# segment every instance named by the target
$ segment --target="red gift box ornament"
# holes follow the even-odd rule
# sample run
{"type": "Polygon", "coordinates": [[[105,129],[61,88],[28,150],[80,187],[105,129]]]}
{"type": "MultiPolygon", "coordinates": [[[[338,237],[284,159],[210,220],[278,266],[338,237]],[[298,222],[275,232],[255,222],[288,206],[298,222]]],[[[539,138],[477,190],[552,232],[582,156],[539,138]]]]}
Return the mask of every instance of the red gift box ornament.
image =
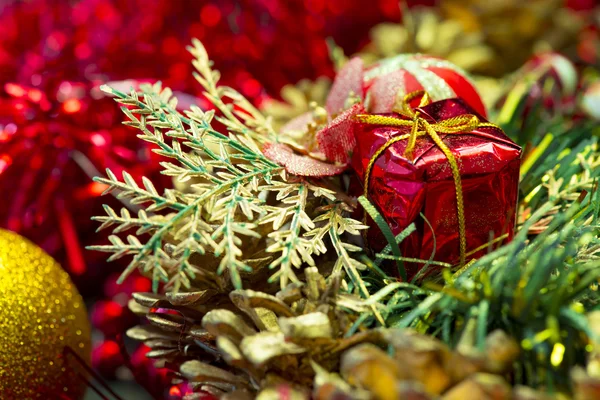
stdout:
{"type": "MultiPolygon", "coordinates": [[[[362,114],[355,117],[354,133],[357,143],[351,165],[363,182],[363,192],[379,210],[396,235],[414,221],[417,230],[401,243],[402,255],[407,258],[427,260],[433,255],[436,261],[460,266],[484,254],[489,246],[512,240],[515,222],[518,191],[521,148],[509,139],[499,127],[488,122],[458,98],[432,102],[424,91],[409,93],[394,114],[362,114]],[[410,106],[420,99],[417,108],[410,106]]],[[[369,230],[368,244],[375,250],[383,248],[386,242],[376,228],[369,230]]],[[[422,267],[421,263],[414,262],[406,266],[410,278],[422,267]]]]}
{"type": "Polygon", "coordinates": [[[282,127],[277,143],[268,143],[263,146],[263,153],[270,159],[285,167],[288,172],[295,175],[318,177],[337,175],[344,171],[350,161],[355,145],[352,129],[354,116],[361,113],[384,113],[391,112],[397,102],[408,93],[418,90],[426,90],[434,101],[459,97],[484,117],[486,111],[481,99],[474,86],[463,71],[448,61],[429,56],[416,54],[406,54],[382,60],[367,68],[358,56],[349,60],[336,76],[327,98],[325,108],[317,107],[310,112],[298,116],[282,127]]]}

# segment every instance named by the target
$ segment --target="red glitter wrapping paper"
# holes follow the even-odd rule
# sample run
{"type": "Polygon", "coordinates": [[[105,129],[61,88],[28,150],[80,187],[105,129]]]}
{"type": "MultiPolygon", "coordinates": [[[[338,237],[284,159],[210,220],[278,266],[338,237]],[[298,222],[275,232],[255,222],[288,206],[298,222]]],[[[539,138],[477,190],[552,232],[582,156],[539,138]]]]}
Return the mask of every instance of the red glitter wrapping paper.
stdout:
{"type": "MultiPolygon", "coordinates": [[[[403,156],[408,140],[401,140],[391,145],[373,164],[368,191],[368,199],[375,204],[390,226],[394,234],[398,234],[411,223],[415,223],[417,230],[401,243],[401,250],[404,257],[429,260],[435,249],[434,260],[456,265],[460,259],[457,203],[454,180],[448,159],[429,137],[420,137],[417,141],[412,162],[403,156]],[[429,222],[431,229],[420,216],[421,212],[429,222]]],[[[498,128],[480,127],[469,133],[445,135],[439,135],[457,160],[463,189],[466,230],[467,260],[483,255],[487,250],[485,244],[506,234],[506,239],[496,242],[495,247],[512,238],[515,223],[521,149],[498,128]],[[469,255],[469,253],[481,246],[485,247],[469,255]]],[[[393,137],[411,132],[409,128],[357,123],[354,129],[357,144],[351,164],[362,182],[367,167],[375,152],[393,137]]],[[[481,122],[486,121],[459,99],[442,100],[417,109],[430,124],[465,114],[477,115],[481,122]]],[[[376,226],[369,231],[369,244],[375,251],[383,249],[386,242],[376,226]]],[[[409,262],[406,266],[409,279],[417,273],[423,264],[409,262]]]]}

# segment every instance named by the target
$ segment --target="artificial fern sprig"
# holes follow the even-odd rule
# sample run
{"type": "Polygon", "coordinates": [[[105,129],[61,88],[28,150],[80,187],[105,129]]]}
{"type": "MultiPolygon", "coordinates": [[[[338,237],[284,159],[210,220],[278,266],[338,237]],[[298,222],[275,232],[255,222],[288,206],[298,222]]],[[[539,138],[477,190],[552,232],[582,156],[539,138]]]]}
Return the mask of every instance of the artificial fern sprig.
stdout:
{"type": "MultiPolygon", "coordinates": [[[[128,124],[137,127],[142,133],[138,137],[159,146],[156,152],[179,162],[178,166],[171,163],[162,164],[167,175],[176,175],[183,180],[194,178],[204,181],[208,186],[200,186],[196,192],[186,194],[168,189],[162,197],[148,180],[144,179],[145,189],[139,188],[135,181],[126,173],[122,183],[108,170],[108,179],[102,178],[97,180],[109,186],[107,192],[121,189],[123,197],[130,196],[136,203],[151,202],[150,211],[169,209],[178,212],[172,218],[153,225],[152,236],[139,251],[129,250],[136,255],[122,275],[122,280],[137,267],[146,265],[148,257],[153,257],[155,263],[159,254],[162,263],[171,264],[177,272],[174,284],[178,287],[180,281],[177,276],[187,285],[190,276],[182,273],[191,253],[204,254],[206,246],[212,246],[216,256],[224,255],[218,273],[228,267],[234,287],[241,287],[240,270],[251,271],[250,267],[243,261],[240,247],[242,235],[257,237],[252,230],[256,225],[242,223],[236,220],[237,203],[242,199],[246,211],[256,207],[261,201],[258,197],[258,182],[268,182],[281,172],[281,167],[245,146],[234,137],[229,137],[213,130],[211,123],[213,115],[196,109],[188,114],[191,118],[183,117],[169,106],[170,101],[158,85],[144,87],[141,93],[133,92],[129,95],[111,89],[107,90],[123,103],[137,106],[132,110],[123,107],[124,112],[129,118],[128,124]],[[180,236],[182,227],[189,230],[198,230],[194,241],[186,241],[178,246],[178,252],[171,257],[162,249],[166,245],[165,236],[178,229],[180,236]],[[190,216],[199,214],[202,208],[207,208],[212,215],[208,222],[196,219],[196,225],[187,223],[190,216]],[[236,156],[253,162],[241,164],[232,157],[236,156]],[[221,223],[214,231],[207,222],[221,223]],[[167,143],[165,136],[171,139],[171,144],[167,143]],[[227,201],[227,192],[231,201],[227,201]],[[214,245],[222,237],[221,241],[214,245]]],[[[167,283],[169,274],[160,274],[161,280],[167,283]]],[[[107,247],[94,247],[99,250],[108,251],[107,247]]],[[[158,282],[155,278],[154,283],[155,289],[158,282]]]]}
{"type": "Polygon", "coordinates": [[[143,188],[126,172],[120,181],[111,171],[107,171],[107,178],[96,179],[109,187],[106,192],[117,191],[118,196],[146,206],[135,219],[127,210],[116,211],[106,207],[107,215],[95,218],[102,223],[101,229],[112,227],[114,235],[136,227],[136,233],[127,244],[111,235],[111,246],[93,246],[96,250],[111,252],[119,256],[132,255],[133,259],[122,274],[121,281],[136,268],[153,275],[153,288],[157,291],[160,280],[176,290],[201,285],[226,290],[221,276],[226,270],[234,288],[242,288],[242,273],[255,274],[246,251],[247,246],[264,250],[270,256],[269,267],[275,271],[269,281],[279,281],[283,288],[290,282],[299,282],[297,269],[316,265],[315,257],[333,249],[338,256],[336,271],[343,269],[351,277],[352,287],[357,288],[363,297],[368,297],[368,291],[358,271],[363,265],[349,254],[361,249],[345,242],[347,236],[357,235],[365,226],[344,216],[351,208],[340,201],[335,180],[312,181],[286,174],[284,169],[264,156],[260,149],[263,143],[277,141],[277,136],[268,119],[235,90],[218,85],[219,77],[200,42],[196,41],[190,49],[195,58],[196,77],[205,90],[205,95],[222,115],[193,106],[182,114],[176,110],[177,102],[170,90],[158,84],[141,86],[139,91],[132,90],[129,94],[104,86],[103,90],[115,96],[128,120],[123,123],[139,130],[138,137],[156,146],[153,151],[169,159],[161,163],[162,173],[188,185],[185,190],[168,189],[160,194],[148,179],[142,178],[143,188]],[[214,119],[222,123],[228,131],[220,132],[211,126],[214,119]],[[210,267],[199,264],[212,256],[217,263],[210,267]],[[322,225],[328,221],[320,234],[317,227],[322,225]]]}

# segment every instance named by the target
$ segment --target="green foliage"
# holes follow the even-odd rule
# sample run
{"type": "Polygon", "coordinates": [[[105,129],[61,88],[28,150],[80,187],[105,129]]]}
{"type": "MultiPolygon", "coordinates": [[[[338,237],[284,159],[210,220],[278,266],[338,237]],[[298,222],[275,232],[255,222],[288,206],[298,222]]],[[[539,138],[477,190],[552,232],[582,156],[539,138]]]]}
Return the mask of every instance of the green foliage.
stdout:
{"type": "Polygon", "coordinates": [[[515,240],[482,258],[462,272],[448,278],[445,285],[425,284],[429,292],[419,305],[393,317],[393,326],[415,328],[435,335],[454,346],[469,339],[473,346],[481,345],[488,333],[495,329],[502,329],[520,341],[524,351],[517,370],[517,381],[535,386],[560,384],[567,385],[569,368],[584,359],[587,342],[580,336],[594,338],[584,314],[592,308],[597,293],[591,285],[600,278],[600,267],[597,261],[581,261],[578,256],[583,249],[600,244],[597,235],[598,227],[584,224],[594,212],[590,204],[573,206],[569,210],[554,217],[546,230],[528,243],[526,230],[553,205],[549,203],[538,211],[521,229],[515,240]],[[557,355],[561,347],[570,349],[564,358],[557,355]]]}

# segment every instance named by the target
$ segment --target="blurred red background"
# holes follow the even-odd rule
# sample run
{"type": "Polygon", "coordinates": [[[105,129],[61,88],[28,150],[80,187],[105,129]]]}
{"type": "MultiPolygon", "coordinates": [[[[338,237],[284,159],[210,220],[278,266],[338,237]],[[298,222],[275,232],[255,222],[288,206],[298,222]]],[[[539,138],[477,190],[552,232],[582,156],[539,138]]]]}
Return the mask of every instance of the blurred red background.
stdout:
{"type": "MultiPolygon", "coordinates": [[[[368,39],[369,28],[382,21],[401,21],[398,0],[377,0],[366,3],[358,0],[235,0],[212,1],[190,0],[28,0],[16,1],[0,0],[0,194],[0,227],[15,231],[39,244],[69,272],[88,304],[95,329],[93,359],[94,367],[108,378],[123,376],[119,369],[125,363],[116,337],[137,321],[126,305],[132,291],[149,291],[148,281],[138,275],[119,287],[114,283],[123,264],[107,264],[104,254],[86,251],[85,246],[102,242],[105,237],[94,232],[98,225],[89,217],[102,214],[102,202],[118,207],[118,201],[110,197],[99,198],[104,188],[90,179],[109,168],[119,175],[125,169],[137,179],[147,175],[158,186],[171,184],[159,174],[158,163],[146,144],[136,138],[135,131],[121,125],[122,114],[117,105],[97,88],[103,83],[130,80],[119,84],[126,89],[134,83],[160,80],[175,91],[183,102],[207,106],[202,100],[199,86],[192,77],[191,57],[185,48],[194,37],[203,41],[225,84],[232,86],[257,104],[267,97],[277,97],[281,86],[303,79],[334,75],[326,41],[329,36],[348,53],[356,52],[368,39]]],[[[133,371],[156,397],[162,392],[160,380],[143,354],[147,349],[141,347],[130,359],[133,371]]]]}

